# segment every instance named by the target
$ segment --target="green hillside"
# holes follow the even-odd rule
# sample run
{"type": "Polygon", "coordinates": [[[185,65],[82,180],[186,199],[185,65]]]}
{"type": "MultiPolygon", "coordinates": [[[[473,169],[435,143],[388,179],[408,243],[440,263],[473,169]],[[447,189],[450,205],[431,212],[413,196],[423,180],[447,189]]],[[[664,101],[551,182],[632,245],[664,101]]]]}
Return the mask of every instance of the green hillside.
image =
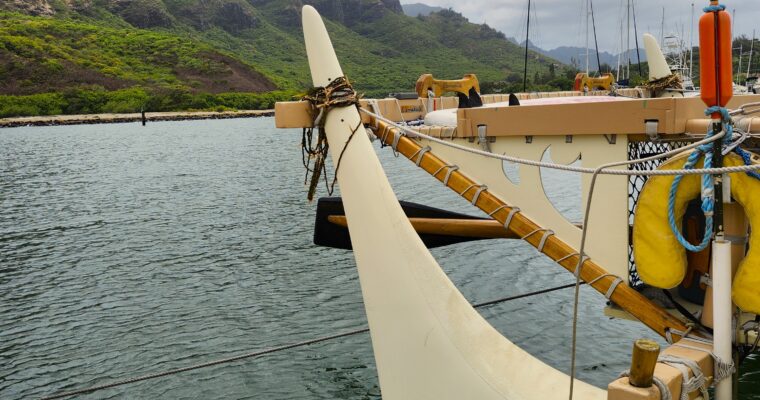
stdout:
{"type": "MultiPolygon", "coordinates": [[[[522,71],[523,50],[486,25],[472,24],[459,14],[449,10],[414,18],[404,15],[398,0],[158,0],[15,0],[0,3],[0,116],[66,113],[131,112],[144,108],[150,111],[221,108],[267,108],[276,100],[289,98],[311,86],[300,24],[300,10],[304,3],[313,4],[323,14],[345,71],[358,90],[370,96],[382,95],[395,91],[411,91],[418,75],[429,72],[441,78],[455,78],[467,73],[476,73],[482,81],[502,81],[522,71]]],[[[546,80],[554,60],[532,53],[528,77],[546,80]]]]}

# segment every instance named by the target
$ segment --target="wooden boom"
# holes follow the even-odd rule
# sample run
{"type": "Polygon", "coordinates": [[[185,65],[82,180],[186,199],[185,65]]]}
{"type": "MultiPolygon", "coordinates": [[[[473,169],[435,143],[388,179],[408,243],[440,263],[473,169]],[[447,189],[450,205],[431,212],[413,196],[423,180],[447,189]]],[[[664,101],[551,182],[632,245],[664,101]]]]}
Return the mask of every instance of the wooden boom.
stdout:
{"type": "MultiPolygon", "coordinates": [[[[610,299],[664,338],[669,333],[675,343],[682,338],[678,332],[686,332],[688,328],[685,324],[626,284],[620,284],[613,292],[610,299]]],[[[546,230],[518,212],[512,218],[508,230],[516,236],[522,238],[570,272],[574,272],[579,260],[579,256],[576,250],[553,235],[547,237],[541,250],[542,232],[546,230]]],[[[611,276],[605,276],[608,272],[588,258],[583,264],[580,274],[581,279],[586,282],[596,281],[591,286],[602,294],[606,294],[617,278],[611,276]]],[[[487,190],[482,190],[473,204],[488,214],[498,210],[491,216],[503,225],[512,208],[487,190]]],[[[459,171],[449,171],[448,187],[470,201],[475,197],[478,184],[459,171]]],[[[428,151],[423,153],[417,165],[443,183],[447,174],[447,163],[428,151]]],[[[397,140],[396,151],[411,160],[419,157],[421,146],[402,134],[397,140]]],[[[383,122],[372,120],[376,125],[375,135],[387,145],[391,145],[400,133],[398,129],[383,122]]]]}
{"type": "MultiPolygon", "coordinates": [[[[410,221],[416,232],[420,234],[429,234],[490,239],[504,238],[505,239],[520,239],[512,232],[505,230],[501,224],[494,220],[445,219],[437,218],[409,218],[410,221]]],[[[332,223],[344,227],[348,226],[346,215],[332,215],[327,218],[332,223]]]]}

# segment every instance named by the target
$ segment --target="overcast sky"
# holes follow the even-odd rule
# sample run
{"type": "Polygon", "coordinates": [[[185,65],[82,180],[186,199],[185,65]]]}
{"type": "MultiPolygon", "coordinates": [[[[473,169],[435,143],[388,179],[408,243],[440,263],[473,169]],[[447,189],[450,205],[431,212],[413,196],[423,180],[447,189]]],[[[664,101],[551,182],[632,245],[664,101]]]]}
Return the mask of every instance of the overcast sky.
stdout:
{"type": "MultiPolygon", "coordinates": [[[[540,47],[548,50],[561,46],[574,46],[585,47],[585,0],[531,0],[533,9],[531,13],[531,41],[540,47]]],[[[528,0],[401,0],[402,4],[420,3],[454,9],[475,23],[485,23],[494,28],[501,31],[508,37],[515,37],[520,41],[524,41],[528,0]]],[[[691,3],[695,4],[695,24],[702,13],[701,8],[709,4],[708,0],[635,0],[635,14],[640,39],[642,33],[649,32],[659,39],[661,30],[663,6],[665,9],[665,34],[678,33],[688,46],[691,15],[691,3]]],[[[597,0],[593,5],[600,50],[618,53],[620,49],[621,23],[627,0],[597,0]]],[[[729,11],[736,9],[735,35],[744,34],[751,38],[753,28],[760,37],[760,0],[723,0],[729,11]]],[[[631,44],[634,40],[633,25],[631,21],[631,44]]],[[[694,32],[694,44],[698,44],[698,34],[694,32]]],[[[589,34],[591,47],[593,48],[593,36],[589,34]]]]}

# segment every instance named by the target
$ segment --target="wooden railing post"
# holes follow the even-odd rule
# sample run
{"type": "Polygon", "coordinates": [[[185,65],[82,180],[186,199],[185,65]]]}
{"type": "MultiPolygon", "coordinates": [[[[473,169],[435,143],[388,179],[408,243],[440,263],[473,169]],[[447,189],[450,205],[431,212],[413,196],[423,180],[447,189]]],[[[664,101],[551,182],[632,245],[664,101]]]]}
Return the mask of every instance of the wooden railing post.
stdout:
{"type": "Polygon", "coordinates": [[[652,340],[648,339],[639,339],[634,342],[633,349],[629,381],[631,385],[636,387],[647,388],[652,386],[655,366],[656,366],[660,350],[659,344],[652,340]]]}

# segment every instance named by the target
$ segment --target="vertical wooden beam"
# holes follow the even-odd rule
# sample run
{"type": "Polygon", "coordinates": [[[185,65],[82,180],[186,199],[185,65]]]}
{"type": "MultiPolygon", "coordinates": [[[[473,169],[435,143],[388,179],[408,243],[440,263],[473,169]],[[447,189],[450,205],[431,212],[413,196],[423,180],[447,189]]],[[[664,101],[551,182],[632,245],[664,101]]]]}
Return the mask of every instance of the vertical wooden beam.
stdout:
{"type": "Polygon", "coordinates": [[[629,380],[630,384],[636,387],[645,388],[651,387],[653,383],[654,370],[657,363],[660,350],[659,344],[653,340],[645,339],[639,339],[634,342],[633,349],[629,380]]]}

